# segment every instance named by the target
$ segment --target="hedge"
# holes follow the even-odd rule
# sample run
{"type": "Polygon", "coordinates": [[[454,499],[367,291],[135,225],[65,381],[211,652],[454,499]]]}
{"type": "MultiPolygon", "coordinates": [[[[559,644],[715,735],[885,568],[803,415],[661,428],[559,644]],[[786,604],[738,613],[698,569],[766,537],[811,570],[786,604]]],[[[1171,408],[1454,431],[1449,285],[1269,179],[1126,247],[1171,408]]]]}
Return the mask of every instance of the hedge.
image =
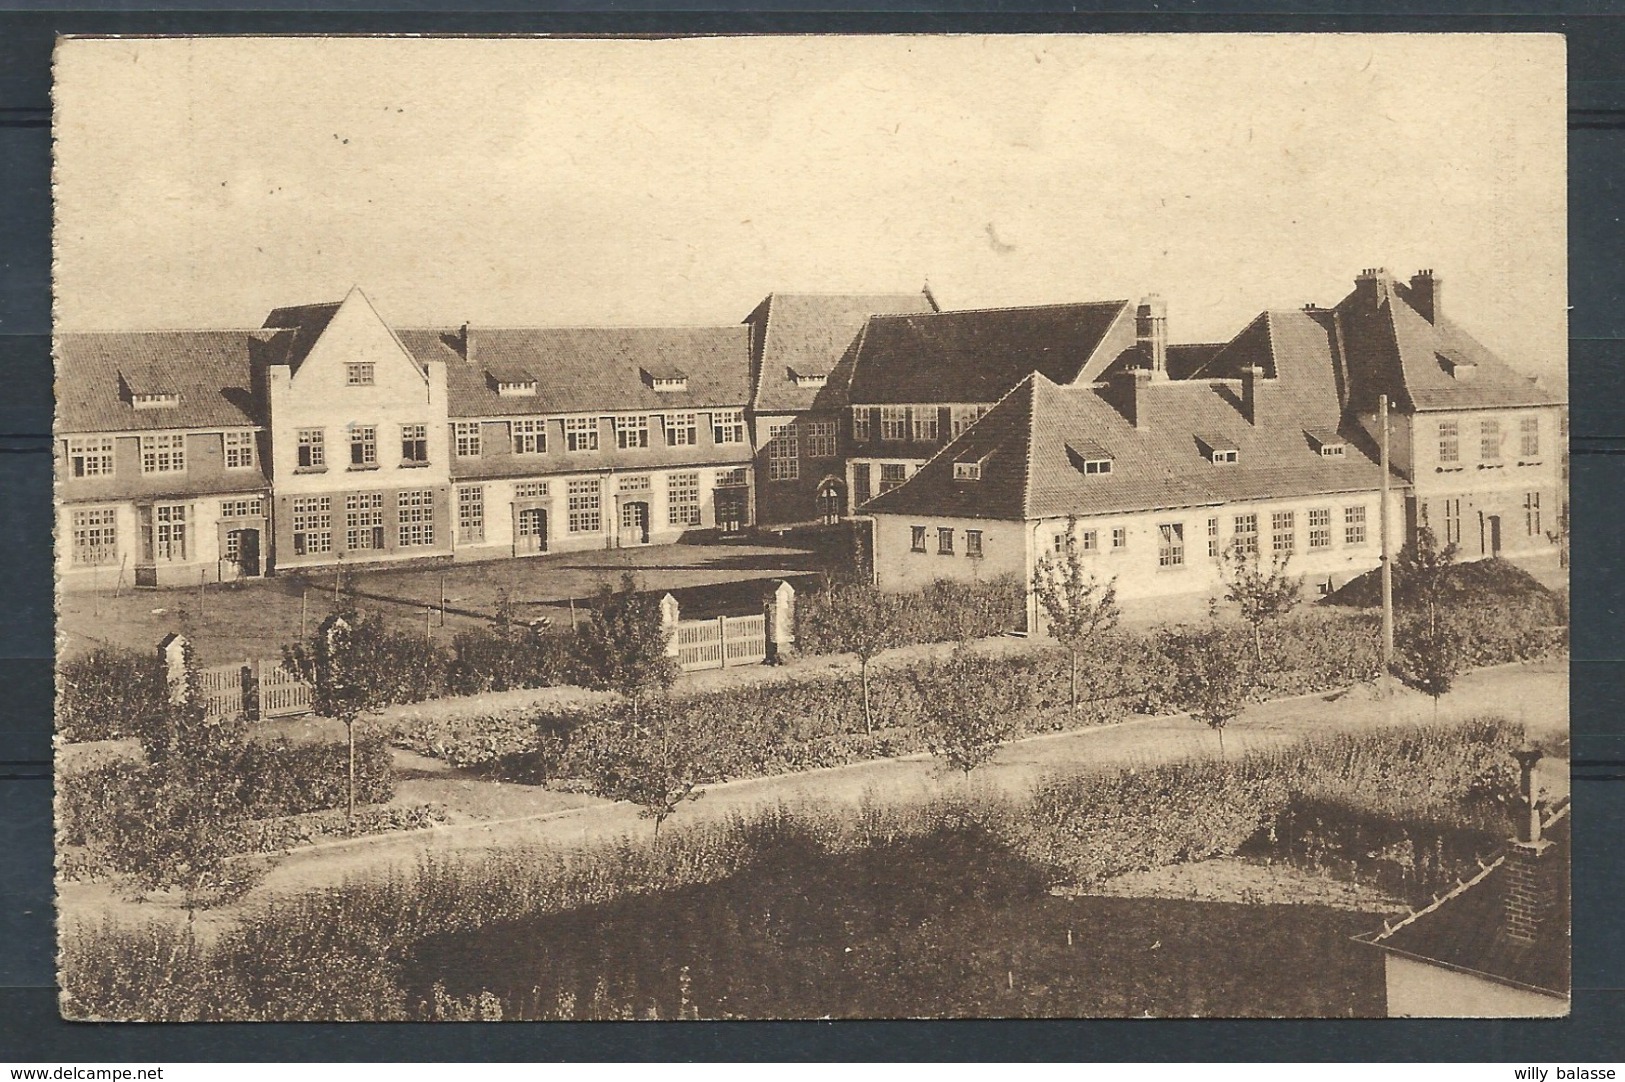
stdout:
{"type": "MultiPolygon", "coordinates": [[[[939,580],[914,592],[878,593],[872,600],[885,606],[896,646],[960,641],[996,635],[1023,625],[1027,594],[1022,580],[1016,575],[1003,575],[984,582],[966,582],[939,580]]],[[[816,591],[797,597],[795,625],[796,647],[800,653],[817,655],[842,652],[830,612],[831,591],[816,591]]]]}
{"type": "Polygon", "coordinates": [[[71,742],[113,739],[135,735],[142,720],[164,709],[167,704],[166,676],[156,651],[148,652],[102,647],[60,663],[57,723],[59,736],[71,742]]]}

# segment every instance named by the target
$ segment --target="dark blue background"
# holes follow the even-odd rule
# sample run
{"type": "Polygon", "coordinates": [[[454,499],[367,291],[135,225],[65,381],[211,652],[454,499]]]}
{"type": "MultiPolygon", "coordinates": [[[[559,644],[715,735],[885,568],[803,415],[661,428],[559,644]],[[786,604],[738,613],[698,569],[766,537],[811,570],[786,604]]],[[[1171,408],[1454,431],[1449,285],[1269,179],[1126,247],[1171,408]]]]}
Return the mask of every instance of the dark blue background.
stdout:
{"type": "MultiPolygon", "coordinates": [[[[0,536],[6,543],[0,570],[0,910],[0,1061],[773,1059],[1226,1060],[1625,1060],[1625,723],[1620,706],[1624,668],[1614,629],[1625,592],[1625,484],[1625,224],[1625,16],[1616,2],[1549,4],[1483,2],[1474,13],[1422,14],[1396,0],[1300,0],[1293,8],[1237,2],[1026,5],[1026,15],[933,1],[889,2],[890,14],[804,14],[702,10],[720,3],[617,4],[555,4],[555,14],[516,14],[520,1],[447,11],[409,0],[369,0],[338,6],[286,1],[273,13],[213,1],[139,10],[115,0],[52,13],[19,11],[16,0],[0,0],[0,536]],[[922,1022],[461,1025],[70,1025],[57,1019],[53,981],[50,780],[52,622],[49,313],[49,61],[55,34],[463,32],[467,33],[1013,32],[1200,31],[1538,31],[1567,33],[1570,70],[1570,244],[1574,651],[1574,1013],[1564,1021],[1492,1022],[922,1022]]],[[[1260,927],[1257,949],[1269,951],[1268,927],[1260,927]]]]}

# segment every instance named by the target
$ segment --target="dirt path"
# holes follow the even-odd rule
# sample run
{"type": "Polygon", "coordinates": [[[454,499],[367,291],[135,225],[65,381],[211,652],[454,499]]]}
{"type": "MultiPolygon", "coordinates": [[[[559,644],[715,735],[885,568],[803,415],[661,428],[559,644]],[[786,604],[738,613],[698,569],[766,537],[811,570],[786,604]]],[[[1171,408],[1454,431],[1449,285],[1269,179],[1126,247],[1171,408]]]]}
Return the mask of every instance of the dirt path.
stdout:
{"type": "MultiPolygon", "coordinates": [[[[707,785],[702,799],[681,809],[675,823],[692,823],[775,805],[852,807],[868,801],[907,802],[967,787],[1019,794],[1045,775],[1101,765],[1143,765],[1219,754],[1216,735],[1183,716],[1138,717],[1113,725],[1024,739],[1006,746],[994,761],[968,779],[943,775],[937,763],[922,755],[795,774],[707,785]]],[[[593,800],[577,808],[402,834],[325,843],[285,856],[248,900],[339,884],[346,878],[413,866],[424,853],[477,857],[481,852],[534,844],[567,846],[652,831],[629,805],[593,800]]],[[[1349,692],[1301,697],[1258,705],[1232,724],[1225,737],[1226,753],[1231,757],[1317,733],[1361,730],[1432,719],[1434,707],[1426,697],[1405,691],[1382,701],[1365,688],[1349,692]]],[[[1525,725],[1533,734],[1554,738],[1568,732],[1568,672],[1565,660],[1485,669],[1464,677],[1439,708],[1440,725],[1493,714],[1525,725]]],[[[162,903],[133,906],[118,900],[104,884],[65,884],[60,899],[63,918],[111,912],[126,919],[160,915],[162,903]]],[[[1548,777],[1548,790],[1566,793],[1566,777],[1548,777]]],[[[234,912],[227,908],[207,915],[208,923],[228,921],[234,912]]]]}

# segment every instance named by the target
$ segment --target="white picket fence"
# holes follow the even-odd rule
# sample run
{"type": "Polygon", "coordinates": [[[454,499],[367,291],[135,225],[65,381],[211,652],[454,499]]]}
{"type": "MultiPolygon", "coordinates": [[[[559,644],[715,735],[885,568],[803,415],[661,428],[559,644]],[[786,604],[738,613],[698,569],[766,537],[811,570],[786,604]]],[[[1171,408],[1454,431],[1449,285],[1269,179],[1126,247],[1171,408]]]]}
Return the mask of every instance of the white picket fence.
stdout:
{"type": "Polygon", "coordinates": [[[703,620],[681,621],[676,626],[677,661],[683,671],[717,669],[760,663],[767,657],[767,628],[765,615],[719,618],[703,620]]]}
{"type": "Polygon", "coordinates": [[[237,664],[200,668],[199,673],[207,714],[211,717],[227,717],[244,714],[262,719],[303,715],[311,712],[313,693],[311,685],[283,665],[280,659],[258,659],[237,664]],[[251,693],[257,687],[257,702],[251,693]]]}

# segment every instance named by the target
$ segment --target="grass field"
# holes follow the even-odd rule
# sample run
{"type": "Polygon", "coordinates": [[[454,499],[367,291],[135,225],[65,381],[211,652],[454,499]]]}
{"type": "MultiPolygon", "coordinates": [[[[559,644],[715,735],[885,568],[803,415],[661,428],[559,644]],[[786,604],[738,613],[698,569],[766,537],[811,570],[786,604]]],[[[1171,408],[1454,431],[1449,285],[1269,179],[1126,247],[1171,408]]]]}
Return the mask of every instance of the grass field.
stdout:
{"type": "MultiPolygon", "coordinates": [[[[569,600],[589,598],[600,582],[615,582],[625,570],[635,573],[645,589],[664,590],[749,579],[765,579],[819,569],[817,556],[805,550],[764,546],[702,546],[676,545],[485,562],[434,568],[345,572],[344,582],[393,627],[446,643],[461,629],[486,623],[494,613],[499,592],[506,589],[525,617],[549,616],[560,623],[569,621],[569,600]],[[439,610],[442,584],[447,598],[444,621],[439,610]]],[[[123,590],[120,594],[75,592],[63,595],[58,615],[64,658],[102,645],[151,650],[169,632],[182,631],[191,638],[202,666],[279,656],[283,645],[299,640],[302,628],[313,629],[334,609],[333,577],[330,573],[197,588],[123,590]]]]}

